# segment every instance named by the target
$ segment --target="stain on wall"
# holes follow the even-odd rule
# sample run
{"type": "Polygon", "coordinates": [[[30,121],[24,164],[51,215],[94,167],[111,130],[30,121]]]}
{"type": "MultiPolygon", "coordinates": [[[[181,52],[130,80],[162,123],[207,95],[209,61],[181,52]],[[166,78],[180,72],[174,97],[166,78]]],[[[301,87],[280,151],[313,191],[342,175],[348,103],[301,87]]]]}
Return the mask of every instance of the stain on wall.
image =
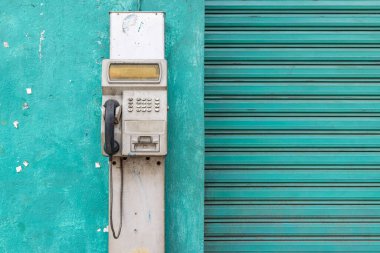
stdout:
{"type": "Polygon", "coordinates": [[[167,191],[166,214],[167,252],[203,252],[203,46],[203,1],[175,0],[171,1],[157,0],[134,1],[106,0],[83,1],[73,0],[61,1],[51,0],[45,1],[19,0],[15,1],[0,1],[0,186],[0,252],[107,252],[107,223],[108,183],[107,160],[100,154],[100,123],[101,89],[100,84],[101,60],[108,57],[109,51],[108,33],[109,27],[108,11],[125,10],[162,10],[167,12],[166,27],[166,51],[169,67],[169,121],[169,148],[166,177],[167,191]]]}

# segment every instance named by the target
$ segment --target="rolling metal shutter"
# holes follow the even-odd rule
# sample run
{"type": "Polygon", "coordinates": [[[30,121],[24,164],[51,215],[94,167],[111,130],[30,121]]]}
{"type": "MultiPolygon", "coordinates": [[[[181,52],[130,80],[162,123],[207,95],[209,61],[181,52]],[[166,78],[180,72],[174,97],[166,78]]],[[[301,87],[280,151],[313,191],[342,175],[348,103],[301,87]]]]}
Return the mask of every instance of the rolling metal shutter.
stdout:
{"type": "Polygon", "coordinates": [[[206,0],[205,99],[206,150],[205,215],[205,252],[380,252],[380,0],[318,0],[231,0],[227,1],[206,0]]]}

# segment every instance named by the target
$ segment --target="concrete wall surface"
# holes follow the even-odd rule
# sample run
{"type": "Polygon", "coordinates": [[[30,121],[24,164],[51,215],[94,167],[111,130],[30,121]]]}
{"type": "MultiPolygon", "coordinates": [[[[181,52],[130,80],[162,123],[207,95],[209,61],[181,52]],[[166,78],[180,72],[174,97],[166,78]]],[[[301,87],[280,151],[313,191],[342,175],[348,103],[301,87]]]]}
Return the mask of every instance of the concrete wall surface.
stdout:
{"type": "Polygon", "coordinates": [[[166,56],[169,67],[169,151],[166,168],[166,252],[203,252],[203,161],[204,157],[203,116],[203,51],[204,1],[166,0],[127,1],[113,0],[71,0],[61,1],[51,0],[39,1],[29,0],[7,1],[1,0],[0,5],[0,225],[0,252],[107,252],[107,233],[103,232],[108,225],[108,176],[107,159],[100,153],[101,61],[109,56],[109,20],[108,11],[150,10],[166,12],[166,56]]]}

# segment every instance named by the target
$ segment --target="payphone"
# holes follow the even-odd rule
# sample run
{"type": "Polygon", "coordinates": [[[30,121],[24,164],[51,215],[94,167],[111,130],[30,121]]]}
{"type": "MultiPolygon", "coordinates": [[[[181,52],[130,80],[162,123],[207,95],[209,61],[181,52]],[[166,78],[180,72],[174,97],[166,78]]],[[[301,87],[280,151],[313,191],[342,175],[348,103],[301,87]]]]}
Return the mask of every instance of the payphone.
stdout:
{"type": "MultiPolygon", "coordinates": [[[[103,154],[110,158],[110,168],[112,171],[112,157],[142,156],[146,157],[155,156],[165,156],[167,152],[167,71],[165,60],[108,60],[103,60],[102,67],[102,85],[103,97],[102,102],[103,106],[102,115],[102,138],[103,154]]],[[[121,232],[121,225],[116,233],[113,223],[112,212],[113,205],[111,205],[110,225],[113,236],[117,239],[121,232]]],[[[113,185],[111,185],[111,190],[113,190],[113,185]]],[[[110,199],[111,203],[115,200],[110,199]]]]}
{"type": "Polygon", "coordinates": [[[151,245],[155,252],[163,252],[164,215],[163,211],[164,201],[164,172],[163,165],[164,157],[167,153],[167,64],[164,58],[163,13],[125,12],[111,12],[111,53],[110,58],[102,61],[102,103],[101,136],[102,154],[109,157],[110,173],[110,197],[109,209],[110,233],[109,241],[110,252],[134,252],[133,247],[145,245],[143,240],[148,240],[147,245],[151,245]],[[124,238],[130,242],[120,242],[120,237],[123,232],[123,219],[127,219],[127,227],[124,238]],[[121,170],[115,181],[114,168],[121,170]],[[119,210],[114,211],[115,198],[118,202],[119,210]],[[120,188],[120,192],[115,194],[115,182],[120,188]],[[118,230],[113,224],[117,216],[118,230]],[[154,34],[159,34],[158,38],[151,38],[154,34]],[[152,216],[157,216],[156,220],[152,221],[152,216]],[[143,226],[153,226],[147,229],[143,226]],[[149,231],[156,230],[158,226],[160,231],[149,231]],[[124,185],[127,180],[128,186],[124,185]],[[145,233],[140,231],[146,229],[145,233]]]}
{"type": "Polygon", "coordinates": [[[166,60],[146,60],[142,61],[132,60],[104,60],[102,71],[103,107],[102,132],[103,151],[105,155],[122,157],[131,156],[164,156],[167,152],[167,79],[166,60]]]}

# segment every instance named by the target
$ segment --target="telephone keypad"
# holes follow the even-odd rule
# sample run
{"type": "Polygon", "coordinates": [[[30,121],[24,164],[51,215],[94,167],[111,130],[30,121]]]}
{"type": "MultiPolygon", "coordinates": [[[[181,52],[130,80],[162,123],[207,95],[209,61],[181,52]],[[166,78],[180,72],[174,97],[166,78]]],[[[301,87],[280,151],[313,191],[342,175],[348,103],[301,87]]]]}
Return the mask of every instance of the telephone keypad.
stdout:
{"type": "MultiPolygon", "coordinates": [[[[151,112],[152,110],[152,106],[154,103],[154,110],[155,112],[159,112],[160,110],[160,98],[149,98],[151,97],[145,98],[141,98],[139,97],[135,99],[136,101],[136,112],[151,112]]],[[[133,112],[134,106],[133,102],[134,98],[130,97],[129,99],[128,97],[128,112],[133,112]]]]}

